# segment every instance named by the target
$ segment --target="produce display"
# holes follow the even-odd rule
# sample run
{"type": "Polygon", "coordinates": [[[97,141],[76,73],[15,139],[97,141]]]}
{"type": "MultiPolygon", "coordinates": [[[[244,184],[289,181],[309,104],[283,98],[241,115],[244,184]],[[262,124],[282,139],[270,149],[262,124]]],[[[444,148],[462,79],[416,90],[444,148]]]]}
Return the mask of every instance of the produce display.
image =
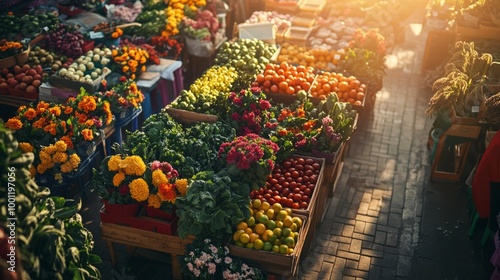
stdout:
{"type": "Polygon", "coordinates": [[[202,76],[195,80],[188,90],[182,90],[178,98],[177,98],[169,105],[173,108],[186,110],[201,113],[212,114],[217,115],[218,110],[216,109],[224,105],[227,97],[233,86],[233,82],[237,79],[238,75],[235,69],[231,67],[219,66],[215,65],[208,69],[206,71],[202,76]]]}
{"type": "Polygon", "coordinates": [[[262,73],[266,64],[268,64],[275,53],[277,49],[275,45],[269,44],[259,40],[245,39],[239,39],[236,41],[231,43],[227,42],[223,43],[218,52],[214,60],[214,64],[229,67],[235,68],[238,74],[238,78],[233,83],[232,90],[237,91],[248,88],[255,79],[257,74],[262,73]]]}
{"type": "Polygon", "coordinates": [[[336,17],[327,19],[322,18],[318,19],[315,31],[310,35],[308,39],[310,47],[315,49],[338,50],[343,49],[349,46],[349,42],[352,40],[355,30],[364,26],[364,18],[348,17],[336,17]]]}
{"type": "Polygon", "coordinates": [[[102,49],[98,48],[88,51],[85,55],[81,56],[72,62],[67,68],[65,67],[61,68],[57,74],[59,77],[70,80],[88,84],[93,84],[95,80],[99,78],[103,74],[111,71],[106,67],[110,61],[111,55],[111,50],[106,47],[102,49]]]}
{"type": "Polygon", "coordinates": [[[272,205],[268,202],[257,199],[253,199],[250,205],[251,216],[246,220],[238,223],[236,229],[232,235],[232,241],[238,246],[256,250],[270,251],[276,253],[289,255],[293,253],[299,237],[299,233],[304,221],[302,218],[293,215],[291,209],[283,206],[279,203],[275,203],[272,205]]]}
{"type": "Polygon", "coordinates": [[[279,64],[266,64],[266,70],[261,74],[257,75],[256,80],[256,86],[260,86],[264,93],[275,93],[293,95],[302,90],[308,91],[315,78],[314,69],[311,67],[289,65],[286,61],[279,64]]]}
{"type": "Polygon", "coordinates": [[[85,42],[83,34],[79,31],[73,26],[64,24],[60,24],[58,28],[51,30],[47,34],[45,39],[46,45],[45,47],[49,50],[52,50],[58,53],[72,58],[76,58],[80,56],[84,53],[83,46],[85,42]]]}
{"type": "Polygon", "coordinates": [[[250,16],[245,22],[245,24],[260,23],[273,23],[276,27],[278,32],[284,32],[288,28],[292,26],[293,15],[287,14],[282,14],[275,11],[254,11],[250,16]]]}
{"type": "Polygon", "coordinates": [[[343,56],[345,50],[335,50],[316,48],[308,48],[288,43],[284,43],[281,47],[279,55],[277,57],[277,63],[288,62],[296,65],[300,65],[312,67],[319,70],[324,70],[328,71],[335,70],[340,60],[343,56]]]}
{"type": "Polygon", "coordinates": [[[2,38],[13,38],[21,34],[24,38],[30,38],[38,34],[41,34],[44,28],[48,28],[50,30],[55,29],[59,24],[59,19],[55,14],[51,13],[40,13],[36,15],[27,14],[20,16],[12,14],[0,15],[0,34],[2,34],[2,38]]]}
{"type": "Polygon", "coordinates": [[[250,195],[251,199],[259,199],[272,205],[278,203],[284,206],[294,209],[308,209],[310,200],[317,185],[321,168],[321,164],[312,158],[296,157],[291,157],[286,159],[282,162],[276,165],[271,174],[267,179],[266,186],[257,190],[252,191],[250,195]]]}
{"type": "Polygon", "coordinates": [[[16,91],[13,95],[20,95],[27,94],[31,98],[37,94],[39,86],[40,86],[45,75],[41,66],[30,66],[28,63],[23,65],[17,65],[10,69],[8,68],[4,68],[1,70],[0,81],[0,93],[3,92],[4,94],[8,91],[10,91],[12,95],[13,90],[16,91]]]}
{"type": "Polygon", "coordinates": [[[348,102],[351,104],[359,106],[363,105],[365,94],[367,87],[366,85],[361,83],[356,77],[352,76],[345,77],[344,74],[332,72],[323,72],[318,74],[310,89],[309,93],[312,97],[316,97],[324,100],[329,94],[334,93],[338,95],[340,102],[348,102]]]}

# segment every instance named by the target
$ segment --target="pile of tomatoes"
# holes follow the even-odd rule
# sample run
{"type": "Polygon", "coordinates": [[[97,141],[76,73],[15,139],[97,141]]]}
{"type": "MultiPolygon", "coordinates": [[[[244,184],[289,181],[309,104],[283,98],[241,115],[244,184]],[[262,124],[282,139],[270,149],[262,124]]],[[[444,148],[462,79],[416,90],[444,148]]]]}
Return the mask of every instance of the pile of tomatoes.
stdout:
{"type": "Polygon", "coordinates": [[[275,203],[279,203],[284,206],[294,209],[308,209],[309,203],[315,189],[318,183],[322,166],[319,162],[311,158],[294,156],[286,159],[281,164],[276,164],[271,174],[267,179],[266,186],[257,190],[252,191],[249,196],[253,199],[256,198],[267,202],[272,205],[275,203]]]}
{"type": "Polygon", "coordinates": [[[309,92],[311,96],[316,98],[325,99],[330,93],[335,92],[341,102],[348,102],[351,104],[361,106],[363,103],[365,97],[366,85],[362,83],[354,76],[345,76],[341,73],[329,72],[324,72],[317,75],[315,81],[312,85],[309,92]]]}

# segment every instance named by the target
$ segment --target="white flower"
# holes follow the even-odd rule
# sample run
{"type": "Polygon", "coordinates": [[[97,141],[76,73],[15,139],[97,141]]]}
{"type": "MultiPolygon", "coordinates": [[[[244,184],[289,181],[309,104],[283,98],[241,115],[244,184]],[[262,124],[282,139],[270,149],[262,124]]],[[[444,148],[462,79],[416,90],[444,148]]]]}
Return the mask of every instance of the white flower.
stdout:
{"type": "Polygon", "coordinates": [[[213,254],[217,254],[218,252],[217,246],[216,248],[214,245],[210,245],[209,247],[213,254]]]}
{"type": "Polygon", "coordinates": [[[204,242],[208,244],[209,242],[210,244],[211,240],[207,238],[208,239],[204,239],[204,242]]]}
{"type": "Polygon", "coordinates": [[[192,250],[189,254],[189,256],[194,257],[194,255],[195,255],[193,251],[192,250]]]}
{"type": "Polygon", "coordinates": [[[205,262],[206,262],[208,261],[210,257],[207,253],[203,252],[201,256],[200,257],[201,260],[205,262]]]}
{"type": "Polygon", "coordinates": [[[232,261],[233,260],[229,257],[225,257],[224,261],[226,264],[230,264],[232,261]]]}
{"type": "Polygon", "coordinates": [[[221,258],[216,258],[215,261],[215,263],[219,264],[221,262],[221,258]]]}
{"type": "Polygon", "coordinates": [[[194,262],[197,267],[202,267],[205,263],[204,261],[198,258],[196,258],[194,262]]]}

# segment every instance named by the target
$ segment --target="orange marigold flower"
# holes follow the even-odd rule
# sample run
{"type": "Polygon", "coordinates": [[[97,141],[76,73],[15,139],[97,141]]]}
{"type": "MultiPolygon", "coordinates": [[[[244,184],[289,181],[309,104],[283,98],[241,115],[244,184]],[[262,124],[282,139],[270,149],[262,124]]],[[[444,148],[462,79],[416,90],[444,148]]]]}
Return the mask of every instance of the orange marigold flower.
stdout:
{"type": "Polygon", "coordinates": [[[94,137],[93,134],[92,130],[88,129],[83,129],[81,132],[81,133],[85,140],[90,141],[92,141],[94,137]]]}
{"type": "Polygon", "coordinates": [[[34,122],[33,125],[34,128],[38,128],[40,129],[44,127],[45,127],[47,121],[45,117],[41,117],[41,118],[34,122]]]}
{"type": "Polygon", "coordinates": [[[26,106],[25,105],[21,105],[18,109],[17,112],[19,113],[25,110],[26,108],[26,106]]]}
{"type": "Polygon", "coordinates": [[[57,132],[56,127],[57,125],[54,123],[52,123],[44,127],[44,131],[49,133],[53,135],[56,135],[57,132]]]}
{"type": "Polygon", "coordinates": [[[21,129],[23,125],[21,121],[16,117],[12,118],[10,118],[5,125],[8,128],[12,130],[17,130],[21,129]]]}
{"type": "Polygon", "coordinates": [[[288,132],[287,131],[286,129],[280,129],[278,132],[279,135],[282,136],[286,136],[288,132]]]}
{"type": "Polygon", "coordinates": [[[73,143],[71,139],[72,138],[67,135],[60,137],[60,139],[61,141],[65,142],[68,148],[73,149],[74,147],[73,143]]]}
{"type": "Polygon", "coordinates": [[[164,201],[168,201],[172,203],[174,203],[176,199],[177,195],[174,185],[169,183],[163,183],[165,184],[161,184],[158,188],[158,193],[162,200],[164,201]]]}
{"type": "Polygon", "coordinates": [[[94,111],[97,107],[96,101],[94,97],[92,96],[84,96],[82,102],[81,100],[78,104],[78,108],[82,110],[87,113],[91,111],[94,111]]]}
{"type": "Polygon", "coordinates": [[[24,114],[25,117],[29,120],[33,120],[37,115],[37,113],[35,109],[33,108],[29,108],[24,114]]]}
{"type": "Polygon", "coordinates": [[[72,113],[73,112],[73,108],[69,106],[66,106],[64,109],[64,113],[68,115],[72,113]]]}
{"type": "Polygon", "coordinates": [[[51,107],[49,110],[50,113],[56,116],[59,116],[61,114],[61,110],[59,106],[53,106],[55,107],[51,107]]]}

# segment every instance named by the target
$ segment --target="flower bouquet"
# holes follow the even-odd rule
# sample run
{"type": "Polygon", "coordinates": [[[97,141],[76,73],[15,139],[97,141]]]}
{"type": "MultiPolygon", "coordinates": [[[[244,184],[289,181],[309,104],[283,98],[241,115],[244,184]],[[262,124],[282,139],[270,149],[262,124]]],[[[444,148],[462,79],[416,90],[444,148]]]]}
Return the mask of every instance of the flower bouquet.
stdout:
{"type": "Polygon", "coordinates": [[[155,48],[158,52],[161,57],[164,57],[170,59],[177,60],[180,56],[184,47],[184,45],[176,39],[168,37],[162,36],[155,36],[151,38],[151,43],[155,48]]]}
{"type": "Polygon", "coordinates": [[[243,184],[247,184],[253,189],[259,189],[265,185],[267,176],[270,174],[274,167],[277,152],[279,151],[278,145],[271,141],[263,138],[255,134],[250,133],[244,136],[240,136],[230,142],[223,143],[220,147],[218,155],[220,159],[224,161],[226,167],[226,171],[233,181],[240,182],[243,184]]]}
{"type": "Polygon", "coordinates": [[[146,66],[150,57],[148,51],[136,46],[133,45],[129,46],[121,46],[117,48],[112,50],[112,60],[114,63],[115,72],[120,73],[133,80],[134,80],[142,73],[146,71],[146,66]]]}
{"type": "Polygon", "coordinates": [[[110,110],[114,116],[115,115],[117,119],[125,117],[126,114],[129,109],[135,109],[140,108],[141,104],[144,100],[144,96],[141,90],[137,86],[137,85],[133,79],[130,79],[122,75],[118,80],[116,84],[109,89],[107,89],[108,85],[104,82],[103,85],[105,90],[97,94],[103,102],[108,102],[110,106],[110,110]]]}
{"type": "Polygon", "coordinates": [[[225,246],[215,246],[210,239],[205,239],[201,241],[197,239],[193,243],[188,245],[186,249],[186,254],[178,257],[183,275],[189,279],[232,279],[236,280],[249,279],[258,280],[265,279],[260,269],[251,267],[241,261],[242,260],[231,258],[229,255],[229,249],[225,246]]]}
{"type": "Polygon", "coordinates": [[[271,108],[271,104],[266,99],[265,94],[261,92],[259,88],[253,88],[249,90],[241,90],[239,93],[231,92],[228,97],[229,109],[228,116],[230,125],[236,129],[238,135],[246,135],[251,133],[260,134],[263,126],[269,121],[273,114],[267,110],[271,108]]]}
{"type": "MultiPolygon", "coordinates": [[[[150,195],[149,189],[149,185],[143,177],[148,168],[140,156],[131,156],[120,154],[105,157],[97,169],[93,168],[93,177],[92,179],[93,187],[97,192],[99,196],[104,203],[106,212],[123,216],[135,216],[139,208],[139,202],[147,201],[150,195]],[[115,205],[132,205],[133,208],[128,213],[122,212],[114,213],[115,205]]],[[[117,209],[115,210],[124,211],[124,209],[117,209]]]]}
{"type": "Polygon", "coordinates": [[[151,172],[151,184],[150,193],[147,201],[146,212],[148,216],[168,220],[172,220],[175,213],[175,208],[174,204],[177,197],[186,195],[189,180],[177,178],[179,175],[177,171],[167,162],[154,161],[149,165],[151,172]]]}

